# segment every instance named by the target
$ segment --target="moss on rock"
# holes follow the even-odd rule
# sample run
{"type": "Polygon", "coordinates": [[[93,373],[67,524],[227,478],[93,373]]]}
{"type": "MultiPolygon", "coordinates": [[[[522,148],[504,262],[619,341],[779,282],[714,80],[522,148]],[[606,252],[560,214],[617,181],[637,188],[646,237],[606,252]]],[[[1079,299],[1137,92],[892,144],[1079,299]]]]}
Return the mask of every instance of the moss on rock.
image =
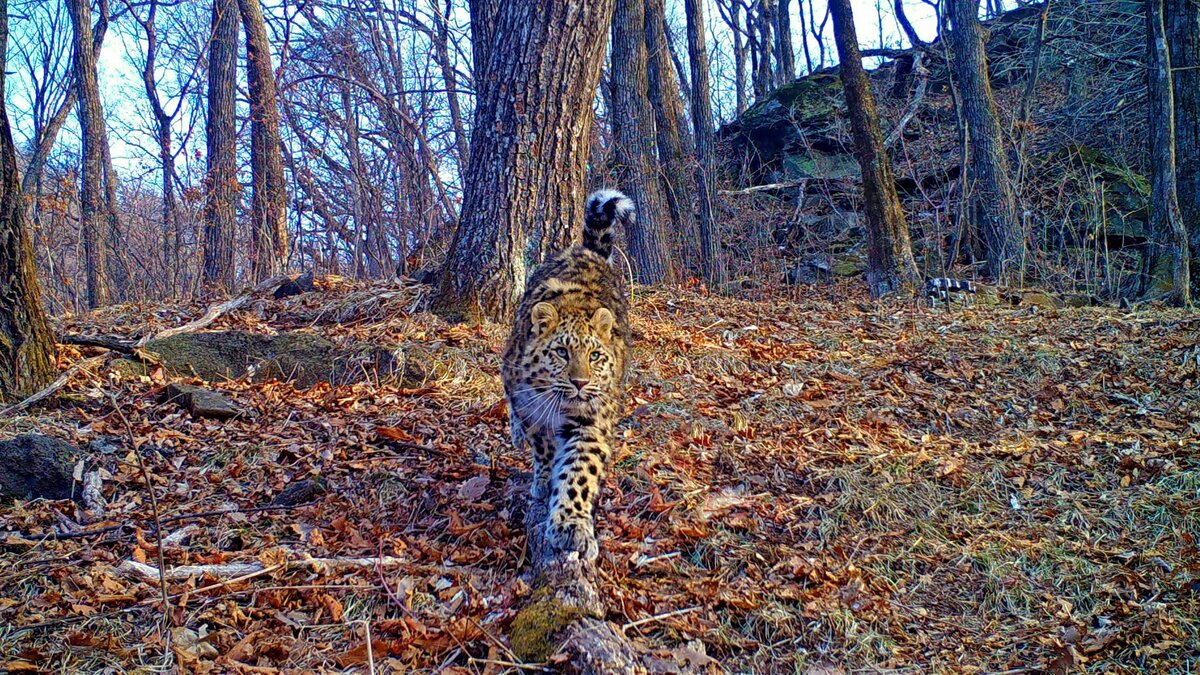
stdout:
{"type": "Polygon", "coordinates": [[[555,652],[554,637],[577,619],[587,614],[582,609],[561,603],[548,589],[542,588],[534,594],[535,601],[528,605],[517,614],[510,627],[510,640],[514,653],[525,662],[546,662],[555,652]]]}

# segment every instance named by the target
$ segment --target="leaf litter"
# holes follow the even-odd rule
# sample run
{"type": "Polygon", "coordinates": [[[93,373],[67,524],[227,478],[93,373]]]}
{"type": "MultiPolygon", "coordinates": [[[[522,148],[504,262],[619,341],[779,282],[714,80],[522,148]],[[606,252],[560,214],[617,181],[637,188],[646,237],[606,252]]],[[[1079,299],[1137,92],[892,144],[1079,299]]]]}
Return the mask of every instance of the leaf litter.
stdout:
{"type": "MultiPolygon", "coordinates": [[[[838,284],[802,298],[778,289],[760,289],[734,300],[696,291],[639,289],[635,300],[636,365],[627,412],[599,511],[600,576],[611,620],[656,654],[662,672],[689,665],[727,672],[851,672],[864,668],[950,672],[1039,671],[1183,672],[1196,666],[1200,636],[1200,322],[1180,311],[928,309],[903,301],[871,303],[856,286],[838,284]]],[[[507,626],[529,591],[521,519],[530,461],[511,447],[497,366],[505,327],[450,325],[421,311],[423,287],[325,279],[318,293],[251,304],[211,327],[257,331],[310,330],[341,344],[419,345],[442,364],[441,376],[416,389],[379,381],[298,391],[286,383],[211,382],[246,412],[230,422],[199,421],[158,398],[168,379],[159,367],[138,378],[105,371],[77,377],[55,403],[0,422],[2,437],[37,430],[87,447],[90,472],[98,468],[105,513],[95,517],[69,501],[0,504],[0,668],[11,672],[131,670],[174,662],[193,672],[339,671],[513,673],[507,626]],[[170,607],[163,609],[157,580],[129,573],[125,561],[156,567],[160,538],[165,565],[255,570],[240,577],[197,576],[166,582],[170,607]],[[157,532],[134,448],[141,448],[165,525],[157,532]],[[302,480],[304,500],[279,497],[302,480]],[[359,559],[357,565],[315,564],[334,559],[359,559]],[[131,422],[135,445],[112,401],[131,422]]],[[[117,308],[61,319],[59,330],[135,337],[198,317],[205,308],[195,304],[117,308]]],[[[63,346],[64,366],[92,352],[63,346]]]]}

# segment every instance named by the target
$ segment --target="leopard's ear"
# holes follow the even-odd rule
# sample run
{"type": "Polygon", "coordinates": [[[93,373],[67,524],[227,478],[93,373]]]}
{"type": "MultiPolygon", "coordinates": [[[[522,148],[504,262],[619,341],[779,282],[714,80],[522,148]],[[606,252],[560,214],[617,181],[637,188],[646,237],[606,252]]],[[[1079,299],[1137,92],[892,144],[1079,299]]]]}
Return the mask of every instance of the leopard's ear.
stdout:
{"type": "Polygon", "coordinates": [[[602,307],[596,310],[592,318],[592,324],[598,335],[602,340],[608,340],[611,336],[615,320],[614,316],[611,311],[602,307]]]}
{"type": "Polygon", "coordinates": [[[531,320],[534,333],[539,337],[544,335],[558,324],[559,320],[559,316],[557,311],[554,306],[547,302],[542,302],[535,304],[531,311],[531,320]]]}

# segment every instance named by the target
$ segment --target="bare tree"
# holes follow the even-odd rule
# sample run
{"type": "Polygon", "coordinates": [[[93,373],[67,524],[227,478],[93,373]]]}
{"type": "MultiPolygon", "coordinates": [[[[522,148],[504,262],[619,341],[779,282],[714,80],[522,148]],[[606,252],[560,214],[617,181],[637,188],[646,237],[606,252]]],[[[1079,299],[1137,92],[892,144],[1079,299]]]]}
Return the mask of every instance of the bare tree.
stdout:
{"type": "Polygon", "coordinates": [[[1018,276],[1024,263],[1024,240],[1010,178],[1009,160],[1004,148],[997,109],[989,78],[982,30],[978,16],[978,0],[949,0],[949,16],[952,26],[948,41],[953,57],[953,67],[961,99],[961,110],[966,131],[969,158],[962,196],[969,201],[967,212],[969,221],[978,227],[985,250],[988,276],[996,280],[1012,280],[1018,276]]]}
{"type": "Polygon", "coordinates": [[[647,53],[645,35],[646,0],[616,0],[612,23],[612,93],[613,161],[618,177],[618,184],[629,194],[637,209],[636,223],[626,235],[635,278],[640,283],[651,284],[660,282],[672,274],[671,257],[663,235],[663,225],[668,219],[658,177],[654,143],[656,137],[654,112],[648,98],[647,53]]]}
{"type": "Polygon", "coordinates": [[[701,0],[685,0],[685,12],[687,23],[687,42],[693,92],[691,107],[697,154],[696,174],[701,260],[705,280],[709,287],[718,291],[723,289],[726,279],[726,272],[721,246],[721,232],[719,222],[714,212],[715,180],[714,136],[710,92],[708,54],[705,42],[705,24],[701,0]]]}
{"type": "Polygon", "coordinates": [[[234,240],[236,229],[237,205],[240,188],[237,172],[236,139],[236,83],[239,25],[237,0],[213,0],[212,27],[208,53],[208,84],[206,207],[204,234],[204,263],[203,278],[206,285],[233,289],[235,276],[234,257],[234,240]]]}
{"type": "Polygon", "coordinates": [[[442,275],[434,307],[444,312],[503,319],[511,316],[531,268],[568,243],[582,221],[584,178],[593,112],[592,103],[599,80],[607,33],[614,9],[612,0],[577,3],[566,0],[475,0],[471,5],[476,91],[476,112],[461,216],[442,275]]]}
{"type": "Polygon", "coordinates": [[[271,62],[270,44],[259,0],[238,0],[246,41],[251,123],[251,165],[253,190],[251,215],[252,257],[252,272],[256,282],[278,273],[286,266],[288,250],[287,209],[287,188],[285,182],[275,77],[271,62]]]}
{"type": "Polygon", "coordinates": [[[1175,146],[1179,204],[1184,225],[1189,231],[1192,256],[1200,255],[1200,3],[1195,0],[1164,0],[1165,23],[1174,82],[1173,91],[1175,99],[1175,146]]]}
{"type": "MultiPolygon", "coordinates": [[[[0,401],[32,393],[49,380],[54,370],[54,341],[42,307],[33,248],[25,223],[17,159],[5,103],[5,75],[7,63],[5,50],[0,50],[0,401]]],[[[6,45],[8,34],[8,0],[0,0],[0,45],[6,45]]]]}
{"type": "Polygon", "coordinates": [[[109,303],[109,292],[107,254],[104,235],[108,225],[108,209],[104,192],[106,131],[103,111],[100,102],[89,0],[66,0],[73,28],[74,74],[78,113],[82,139],[81,197],[82,209],[80,220],[81,237],[84,249],[88,307],[93,308],[109,303]]]}
{"type": "Polygon", "coordinates": [[[830,0],[835,41],[839,56],[839,69],[855,144],[855,154],[861,169],[864,208],[866,217],[868,257],[867,281],[872,296],[877,297],[909,288],[918,276],[912,253],[909,230],[896,190],[890,159],[887,154],[876,108],[859,50],[850,0],[830,0]]]}
{"type": "Polygon", "coordinates": [[[673,250],[682,253],[687,245],[694,240],[695,221],[692,207],[695,194],[694,174],[690,169],[690,162],[695,150],[694,140],[684,113],[678,78],[671,60],[665,32],[665,9],[663,0],[646,0],[645,35],[648,59],[647,66],[649,97],[655,113],[655,127],[659,161],[661,166],[660,181],[671,217],[673,250]]]}
{"type": "Polygon", "coordinates": [[[1151,206],[1151,229],[1156,241],[1151,291],[1165,293],[1174,303],[1190,305],[1189,244],[1181,213],[1177,190],[1174,88],[1171,75],[1172,65],[1164,21],[1164,0],[1146,0],[1148,85],[1152,183],[1151,206]]]}
{"type": "Polygon", "coordinates": [[[791,0],[778,0],[778,4],[775,13],[776,62],[778,67],[776,76],[777,86],[792,82],[796,77],[796,71],[795,56],[793,47],[790,8],[791,0]]]}
{"type": "Polygon", "coordinates": [[[746,74],[747,50],[744,42],[745,30],[742,17],[743,5],[742,0],[715,0],[718,10],[732,34],[732,51],[734,63],[735,81],[735,114],[740,115],[747,109],[746,86],[746,74]]]}

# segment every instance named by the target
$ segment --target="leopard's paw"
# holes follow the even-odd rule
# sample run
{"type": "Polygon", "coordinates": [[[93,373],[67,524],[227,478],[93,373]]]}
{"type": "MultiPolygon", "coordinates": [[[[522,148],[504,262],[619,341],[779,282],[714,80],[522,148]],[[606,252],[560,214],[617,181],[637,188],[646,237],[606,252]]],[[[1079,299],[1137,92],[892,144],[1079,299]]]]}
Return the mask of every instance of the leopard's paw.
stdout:
{"type": "Polygon", "coordinates": [[[581,558],[585,560],[596,560],[599,552],[598,543],[595,536],[593,524],[589,518],[574,516],[559,517],[552,515],[547,526],[547,536],[552,549],[561,552],[578,552],[581,558]]]}

